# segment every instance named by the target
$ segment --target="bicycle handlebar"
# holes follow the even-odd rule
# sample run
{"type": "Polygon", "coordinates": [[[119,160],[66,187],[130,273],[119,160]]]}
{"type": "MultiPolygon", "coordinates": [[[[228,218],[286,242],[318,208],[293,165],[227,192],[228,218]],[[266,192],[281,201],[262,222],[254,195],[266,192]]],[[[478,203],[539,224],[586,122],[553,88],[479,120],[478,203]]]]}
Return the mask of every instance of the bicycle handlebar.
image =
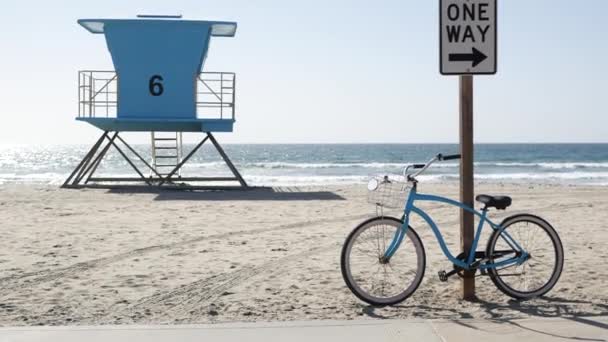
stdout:
{"type": "Polygon", "coordinates": [[[443,156],[444,155],[440,154],[438,156],[438,160],[443,161],[453,160],[457,159],[461,159],[461,155],[459,154],[443,156]]]}
{"type": "Polygon", "coordinates": [[[407,175],[408,179],[413,179],[428,169],[434,162],[439,161],[446,161],[450,160],[461,159],[461,154],[450,155],[446,155],[438,154],[430,160],[425,164],[416,164],[410,165],[405,168],[403,172],[404,176],[405,176],[410,168],[415,169],[420,170],[408,176],[407,175]]]}

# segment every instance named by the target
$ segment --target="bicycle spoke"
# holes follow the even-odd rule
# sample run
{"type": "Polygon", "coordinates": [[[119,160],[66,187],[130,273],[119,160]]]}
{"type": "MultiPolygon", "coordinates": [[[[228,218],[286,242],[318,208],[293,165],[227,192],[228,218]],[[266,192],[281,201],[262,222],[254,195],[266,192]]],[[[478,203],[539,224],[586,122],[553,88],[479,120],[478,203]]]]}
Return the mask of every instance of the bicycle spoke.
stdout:
{"type": "Polygon", "coordinates": [[[367,249],[366,249],[361,246],[357,246],[359,245],[352,247],[355,248],[362,253],[366,255],[377,257],[379,256],[375,250],[367,249]]]}
{"type": "MultiPolygon", "coordinates": [[[[513,290],[522,293],[532,293],[545,286],[549,281],[554,273],[554,269],[557,262],[556,255],[549,251],[554,249],[553,241],[546,230],[541,226],[535,222],[526,220],[510,224],[507,228],[509,233],[515,240],[523,250],[529,254],[529,259],[525,261],[520,265],[513,265],[499,268],[495,270],[497,276],[501,279],[501,283],[513,290]]],[[[502,250],[505,240],[499,239],[495,245],[493,250],[502,250]]]]}
{"type": "Polygon", "coordinates": [[[371,293],[375,293],[375,289],[378,288],[375,286],[376,282],[376,275],[377,275],[380,268],[380,267],[379,263],[376,268],[376,270],[373,274],[371,278],[371,287],[370,291],[371,293]]]}
{"type": "Polygon", "coordinates": [[[397,221],[387,220],[378,225],[371,222],[369,226],[362,229],[357,235],[353,237],[348,256],[348,265],[350,284],[354,285],[356,291],[363,294],[367,297],[372,297],[376,301],[389,300],[405,293],[414,281],[419,282],[421,278],[417,276],[419,269],[419,250],[410,247],[406,248],[411,242],[407,235],[403,237],[402,243],[389,260],[382,259],[403,225],[397,221]]]}

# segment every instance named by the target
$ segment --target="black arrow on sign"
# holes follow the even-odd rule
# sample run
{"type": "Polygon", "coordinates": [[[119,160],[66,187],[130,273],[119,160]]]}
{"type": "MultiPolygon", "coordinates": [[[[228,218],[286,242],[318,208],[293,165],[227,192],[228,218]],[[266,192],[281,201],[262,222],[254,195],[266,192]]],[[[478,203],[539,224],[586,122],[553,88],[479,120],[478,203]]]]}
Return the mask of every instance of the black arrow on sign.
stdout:
{"type": "Polygon", "coordinates": [[[472,53],[470,54],[449,54],[449,61],[452,62],[472,62],[472,67],[475,67],[488,58],[485,54],[473,47],[472,49],[472,53]]]}

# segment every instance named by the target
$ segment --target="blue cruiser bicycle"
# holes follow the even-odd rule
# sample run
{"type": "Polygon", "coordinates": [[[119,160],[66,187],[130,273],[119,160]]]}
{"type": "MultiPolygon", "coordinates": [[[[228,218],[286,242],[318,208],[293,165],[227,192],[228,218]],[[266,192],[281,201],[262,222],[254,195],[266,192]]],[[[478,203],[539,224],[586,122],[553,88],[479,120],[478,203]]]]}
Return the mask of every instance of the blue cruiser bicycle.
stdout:
{"type": "Polygon", "coordinates": [[[442,251],[453,265],[453,270],[439,272],[439,279],[444,282],[452,275],[462,275],[465,270],[489,276],[499,290],[515,299],[529,299],[544,295],[554,287],[560,277],[564,261],[563,248],[558,234],[550,224],[540,217],[528,214],[519,214],[506,218],[499,224],[493,223],[487,216],[489,208],[504,210],[511,205],[511,197],[480,195],[475,198],[483,206],[480,212],[462,203],[443,197],[419,193],[417,177],[438,161],[460,159],[460,155],[444,156],[440,154],[425,164],[410,165],[404,169],[403,178],[386,176],[371,179],[368,185],[368,200],[380,208],[405,208],[401,219],[381,215],[363,222],[352,231],[346,240],[341,253],[341,268],[343,277],[348,287],[359,299],[376,306],[394,305],[403,301],[414,293],[422,281],[425,271],[425,252],[423,244],[415,230],[409,225],[410,217],[415,214],[421,217],[431,228],[442,251]],[[454,256],[449,250],[438,227],[428,214],[415,205],[421,201],[437,202],[459,207],[478,216],[479,223],[470,252],[454,256]],[[487,223],[492,230],[484,252],[477,250],[483,227],[487,223]]]}

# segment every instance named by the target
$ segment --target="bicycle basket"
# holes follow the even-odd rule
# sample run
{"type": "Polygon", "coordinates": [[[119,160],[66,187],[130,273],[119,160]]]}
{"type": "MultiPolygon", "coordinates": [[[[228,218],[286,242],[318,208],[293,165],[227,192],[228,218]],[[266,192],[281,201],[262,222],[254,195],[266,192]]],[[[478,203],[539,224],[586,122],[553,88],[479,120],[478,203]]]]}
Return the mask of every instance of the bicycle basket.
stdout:
{"type": "Polygon", "coordinates": [[[372,177],[368,184],[368,203],[387,208],[393,208],[397,209],[405,207],[405,202],[411,190],[411,184],[407,181],[405,177],[399,176],[381,176],[379,177],[372,177]]]}

